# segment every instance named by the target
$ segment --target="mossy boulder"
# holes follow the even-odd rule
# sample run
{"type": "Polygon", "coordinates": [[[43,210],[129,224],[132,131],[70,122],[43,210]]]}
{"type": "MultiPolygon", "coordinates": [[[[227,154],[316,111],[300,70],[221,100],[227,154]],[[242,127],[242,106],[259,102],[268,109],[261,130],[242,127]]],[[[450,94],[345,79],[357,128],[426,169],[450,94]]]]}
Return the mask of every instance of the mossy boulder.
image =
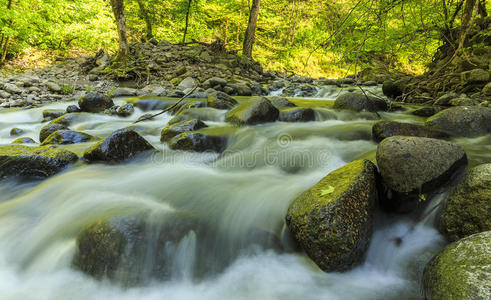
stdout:
{"type": "Polygon", "coordinates": [[[94,137],[86,133],[69,130],[58,130],[49,135],[43,142],[40,146],[49,145],[63,145],[70,144],[83,143],[93,141],[94,137]]]}
{"type": "Polygon", "coordinates": [[[439,131],[433,130],[427,127],[419,125],[407,123],[403,123],[394,121],[381,121],[374,124],[372,128],[372,136],[375,141],[379,142],[386,138],[393,136],[407,136],[426,137],[431,138],[442,139],[449,138],[448,134],[439,131]]]}
{"type": "Polygon", "coordinates": [[[217,91],[210,94],[207,101],[208,102],[208,106],[211,107],[219,109],[231,109],[239,103],[233,98],[227,94],[222,92],[217,91]]]}
{"type": "Polygon", "coordinates": [[[65,125],[49,123],[47,125],[43,126],[41,130],[40,129],[39,139],[41,143],[53,133],[60,130],[68,130],[68,129],[65,125]]]}
{"type": "Polygon", "coordinates": [[[420,194],[433,191],[444,183],[461,167],[467,164],[467,158],[465,153],[461,147],[455,144],[449,142],[431,138],[394,136],[384,139],[378,146],[376,156],[377,163],[384,182],[388,189],[388,194],[384,204],[389,209],[403,212],[410,211],[417,207],[420,201],[420,194]]]}
{"type": "Polygon", "coordinates": [[[491,230],[491,164],[487,163],[476,167],[470,170],[461,181],[448,195],[445,199],[438,227],[440,232],[452,241],[477,233],[491,230]]]}
{"type": "Polygon", "coordinates": [[[423,287],[425,299],[437,300],[462,299],[485,300],[491,299],[491,230],[466,237],[447,246],[428,263],[425,268],[423,278],[423,287]]]}
{"type": "Polygon", "coordinates": [[[161,141],[164,142],[171,140],[174,137],[182,133],[194,131],[198,130],[202,128],[208,127],[204,122],[195,119],[195,120],[184,121],[170,125],[164,128],[161,133],[161,141]]]}
{"type": "Polygon", "coordinates": [[[208,103],[201,101],[183,101],[179,103],[175,103],[177,105],[169,109],[168,113],[172,115],[176,115],[180,113],[182,113],[189,109],[193,108],[197,108],[206,107],[208,103]]]}
{"type": "Polygon", "coordinates": [[[9,146],[0,146],[0,153],[0,178],[16,176],[27,177],[49,177],[59,172],[70,164],[78,160],[78,156],[70,151],[47,147],[33,147],[17,145],[11,145],[9,146]]]}
{"type": "Polygon", "coordinates": [[[129,103],[126,104],[118,108],[117,113],[117,115],[123,117],[127,117],[133,114],[134,112],[134,108],[133,104],[129,103]]]}
{"type": "Polygon", "coordinates": [[[384,81],[382,87],[383,94],[390,98],[394,99],[402,95],[404,91],[406,85],[404,80],[398,80],[394,81],[389,79],[384,81]]]}
{"type": "Polygon", "coordinates": [[[461,73],[461,81],[465,83],[465,84],[480,83],[485,83],[489,81],[490,79],[490,74],[488,71],[481,69],[472,69],[474,70],[466,71],[461,73]]]}
{"type": "Polygon", "coordinates": [[[31,138],[27,137],[22,137],[17,139],[10,143],[13,144],[33,144],[37,143],[31,138]]]}
{"type": "Polygon", "coordinates": [[[388,108],[387,102],[382,99],[357,93],[349,92],[337,97],[332,108],[337,109],[343,109],[357,111],[366,111],[373,112],[382,111],[386,111],[388,108]]]}
{"type": "Polygon", "coordinates": [[[66,112],[66,110],[58,109],[45,109],[47,110],[43,110],[42,115],[43,115],[43,119],[49,121],[57,118],[65,114],[66,112]]]}
{"type": "Polygon", "coordinates": [[[323,270],[327,272],[336,271],[345,271],[362,262],[371,238],[374,209],[377,197],[376,180],[376,166],[368,160],[357,160],[332,172],[315,185],[292,202],[287,212],[286,223],[291,233],[310,258],[323,270]]]}
{"type": "Polygon", "coordinates": [[[277,120],[279,116],[279,110],[273,106],[267,98],[263,97],[253,97],[250,101],[242,103],[229,112],[226,117],[226,121],[233,124],[238,125],[252,125],[264,123],[273,122],[277,120]]]}
{"type": "Polygon", "coordinates": [[[91,92],[81,97],[78,102],[80,108],[83,112],[98,113],[103,112],[105,110],[114,106],[112,99],[108,96],[97,92],[91,92]]]}
{"type": "Polygon", "coordinates": [[[491,133],[491,107],[473,107],[475,106],[465,107],[454,107],[446,109],[429,118],[426,122],[425,125],[433,129],[445,132],[453,136],[464,136],[468,137],[488,134],[491,133]]]}
{"type": "Polygon", "coordinates": [[[203,121],[214,121],[215,115],[207,108],[188,108],[190,109],[185,109],[181,111],[172,118],[168,123],[168,125],[170,125],[178,123],[185,121],[193,120],[195,119],[203,121]]]}
{"type": "Polygon", "coordinates": [[[201,133],[187,132],[178,135],[173,138],[169,142],[169,147],[173,150],[179,150],[201,152],[217,152],[219,153],[225,150],[227,145],[227,138],[220,136],[215,136],[201,133]]]}
{"type": "Polygon", "coordinates": [[[183,214],[176,215],[168,214],[159,219],[147,218],[143,215],[133,214],[126,216],[116,216],[98,221],[88,226],[78,235],[76,252],[73,261],[74,267],[98,279],[107,278],[125,285],[133,285],[143,283],[152,279],[169,279],[176,253],[172,250],[177,248],[180,241],[190,232],[199,230],[198,224],[195,218],[187,217],[183,214]]]}
{"type": "Polygon", "coordinates": [[[123,161],[131,158],[138,154],[146,151],[155,150],[155,148],[136,132],[128,129],[121,129],[114,132],[103,140],[94,145],[87,150],[85,152],[83,156],[87,161],[92,162],[102,161],[114,163],[123,161]]]}
{"type": "Polygon", "coordinates": [[[19,128],[12,128],[10,131],[10,136],[18,136],[24,133],[24,130],[23,130],[19,128]]]}
{"type": "Polygon", "coordinates": [[[67,113],[49,122],[51,123],[48,124],[57,124],[62,125],[67,127],[72,125],[77,122],[81,122],[87,118],[87,114],[77,113],[67,113]]]}

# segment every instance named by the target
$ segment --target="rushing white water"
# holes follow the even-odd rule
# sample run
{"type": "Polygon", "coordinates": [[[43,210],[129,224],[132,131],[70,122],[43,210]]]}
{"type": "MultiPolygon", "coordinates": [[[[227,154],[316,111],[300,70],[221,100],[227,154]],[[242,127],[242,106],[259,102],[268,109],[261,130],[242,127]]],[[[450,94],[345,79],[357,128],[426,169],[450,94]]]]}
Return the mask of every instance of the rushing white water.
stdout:
{"type": "MultiPolygon", "coordinates": [[[[377,145],[369,139],[373,118],[365,118],[363,114],[337,113],[328,110],[318,116],[318,121],[299,124],[276,123],[235,129],[219,120],[211,122],[219,130],[232,132],[227,151],[224,155],[173,152],[159,142],[159,133],[171,116],[164,115],[151,121],[138,124],[135,128],[162,153],[116,166],[98,164],[74,168],[41,182],[0,181],[0,299],[31,299],[35,300],[76,299],[307,299],[419,299],[419,281],[423,265],[444,245],[443,239],[433,227],[431,219],[420,220],[427,212],[412,216],[389,216],[381,213],[377,215],[374,233],[365,263],[346,273],[323,273],[302,253],[279,252],[261,247],[249,247],[255,240],[245,233],[256,229],[280,235],[284,229],[284,217],[289,204],[297,195],[311,186],[331,171],[352,160],[374,151],[377,145]],[[215,258],[238,246],[244,250],[222,268],[203,277],[195,274],[195,265],[205,258],[199,256],[199,235],[191,230],[170,250],[173,254],[170,280],[150,282],[142,287],[124,288],[112,282],[96,280],[74,269],[71,262],[76,248],[76,236],[83,228],[100,217],[125,212],[135,212],[164,217],[177,211],[191,212],[212,223],[218,230],[218,235],[206,238],[215,258]],[[334,114],[336,119],[320,117],[334,114]],[[402,243],[394,242],[401,237],[402,243]]],[[[0,144],[6,144],[14,140],[8,134],[13,125],[26,131],[25,135],[36,140],[41,126],[41,109],[0,112],[0,144]]],[[[70,128],[101,137],[130,124],[144,113],[138,109],[129,119],[92,114],[85,115],[70,128]]],[[[383,118],[414,119],[400,114],[382,114],[383,118]]],[[[65,108],[69,103],[56,103],[48,108],[65,108]]],[[[88,145],[78,145],[71,148],[78,151],[88,145]]]]}

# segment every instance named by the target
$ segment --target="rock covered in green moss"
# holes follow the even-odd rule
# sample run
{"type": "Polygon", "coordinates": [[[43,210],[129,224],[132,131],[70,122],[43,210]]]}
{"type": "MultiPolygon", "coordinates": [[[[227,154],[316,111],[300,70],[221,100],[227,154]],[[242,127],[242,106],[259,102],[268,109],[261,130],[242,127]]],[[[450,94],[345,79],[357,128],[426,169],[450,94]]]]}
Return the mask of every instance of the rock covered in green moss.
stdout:
{"type": "Polygon", "coordinates": [[[28,177],[49,177],[59,172],[70,164],[78,160],[78,156],[70,151],[47,147],[33,147],[17,145],[1,146],[0,149],[0,178],[15,176],[28,177]]]}
{"type": "Polygon", "coordinates": [[[170,125],[164,128],[161,133],[161,141],[164,142],[171,140],[174,137],[182,133],[194,131],[198,130],[202,128],[208,127],[204,122],[195,119],[195,120],[184,121],[170,125]]]}
{"type": "Polygon", "coordinates": [[[491,164],[484,164],[471,169],[462,180],[449,194],[444,202],[439,224],[439,231],[444,235],[451,240],[457,240],[472,234],[491,230],[491,164]]]}
{"type": "Polygon", "coordinates": [[[191,132],[188,132],[177,135],[169,141],[169,147],[173,150],[179,150],[201,152],[207,152],[207,151],[220,153],[226,149],[227,143],[227,138],[220,136],[216,136],[200,133],[191,132]]]}
{"type": "Polygon", "coordinates": [[[19,128],[12,128],[10,131],[10,136],[18,136],[24,133],[24,130],[23,130],[19,128]]]}
{"type": "Polygon", "coordinates": [[[40,129],[39,139],[41,143],[53,133],[59,130],[68,130],[68,129],[65,125],[49,123],[47,125],[43,126],[41,130],[40,129]]]}
{"type": "Polygon", "coordinates": [[[279,116],[279,110],[271,104],[271,103],[267,98],[263,97],[253,97],[250,101],[242,103],[229,112],[226,117],[226,121],[233,124],[238,125],[252,125],[264,123],[273,122],[277,120],[279,116]]]}
{"type": "Polygon", "coordinates": [[[104,112],[105,109],[111,108],[114,104],[112,100],[109,96],[96,92],[88,93],[79,99],[78,103],[81,110],[85,112],[97,113],[104,112]]]}
{"type": "Polygon", "coordinates": [[[66,112],[65,110],[61,109],[45,109],[47,110],[43,110],[42,115],[43,115],[43,119],[49,121],[57,118],[65,114],[66,112]]]}
{"type": "Polygon", "coordinates": [[[134,108],[133,104],[129,103],[126,104],[118,108],[117,113],[119,116],[123,117],[127,117],[133,114],[134,112],[134,108]]]}
{"type": "Polygon", "coordinates": [[[429,118],[426,122],[425,125],[433,129],[446,132],[453,136],[474,136],[483,135],[491,133],[491,108],[487,107],[460,106],[446,109],[429,118]]]}
{"type": "Polygon", "coordinates": [[[425,117],[429,117],[432,116],[445,109],[444,107],[438,106],[426,106],[428,107],[423,107],[415,110],[410,113],[417,116],[425,117]]]}
{"type": "Polygon", "coordinates": [[[237,105],[238,103],[236,100],[227,94],[219,91],[210,94],[207,101],[209,107],[220,109],[230,109],[237,105]]]}
{"type": "Polygon", "coordinates": [[[275,107],[279,109],[284,108],[288,108],[297,107],[297,105],[291,102],[286,98],[284,97],[280,97],[274,96],[268,98],[275,107]]]}
{"type": "Polygon", "coordinates": [[[411,136],[432,138],[441,139],[449,138],[448,134],[419,125],[407,123],[403,123],[394,121],[379,121],[373,125],[372,130],[372,136],[375,141],[379,142],[386,138],[393,136],[411,136]]]}
{"type": "Polygon", "coordinates": [[[423,278],[423,286],[425,299],[437,300],[462,299],[485,300],[491,299],[491,230],[466,237],[447,246],[428,263],[425,268],[423,278]]]}
{"type": "Polygon", "coordinates": [[[382,111],[386,111],[388,108],[387,102],[382,99],[377,98],[372,96],[367,96],[363,94],[348,92],[336,98],[333,108],[338,109],[344,109],[356,111],[367,111],[371,112],[382,111]]]}
{"type": "Polygon", "coordinates": [[[84,121],[87,116],[86,114],[78,113],[67,113],[49,122],[51,123],[48,124],[57,124],[62,125],[67,127],[73,125],[74,123],[84,121]]]}
{"type": "Polygon", "coordinates": [[[383,94],[390,98],[394,99],[402,95],[404,91],[406,85],[404,80],[398,80],[394,81],[389,79],[384,81],[382,87],[383,94]]]}
{"type": "Polygon", "coordinates": [[[17,139],[10,143],[13,144],[33,144],[37,143],[31,138],[27,137],[22,137],[17,139]]]}
{"type": "Polygon", "coordinates": [[[420,200],[419,194],[432,191],[444,183],[452,176],[454,172],[467,163],[467,158],[465,153],[461,147],[455,144],[442,140],[420,137],[413,137],[395,136],[384,139],[378,146],[376,156],[378,166],[383,179],[389,190],[388,198],[386,204],[387,208],[402,211],[409,211],[417,207],[420,200]]]}
{"type": "Polygon", "coordinates": [[[126,216],[112,217],[95,222],[83,230],[77,237],[77,249],[73,261],[74,266],[85,273],[99,279],[107,278],[126,285],[134,285],[156,278],[161,279],[168,278],[171,273],[175,253],[171,250],[176,248],[180,240],[193,230],[198,230],[197,219],[180,215],[167,215],[157,219],[149,219],[142,215],[133,214],[126,216]]]}
{"type": "Polygon", "coordinates": [[[91,135],[81,132],[74,131],[70,130],[58,130],[49,135],[43,142],[41,145],[63,145],[70,144],[83,143],[88,142],[94,139],[91,135]]]}
{"type": "Polygon", "coordinates": [[[376,184],[376,166],[368,160],[357,160],[332,172],[315,185],[292,202],[287,212],[286,221],[288,228],[300,245],[311,259],[323,270],[327,272],[336,271],[345,271],[362,262],[371,238],[374,208],[377,197],[376,184]]]}
{"type": "Polygon", "coordinates": [[[94,145],[84,152],[84,158],[90,162],[102,161],[109,162],[120,162],[128,159],[140,153],[151,150],[155,150],[153,146],[137,133],[135,131],[127,129],[121,129],[114,132],[103,140],[94,145]]]}
{"type": "Polygon", "coordinates": [[[313,109],[309,108],[297,107],[293,107],[295,108],[286,108],[280,109],[279,120],[279,121],[286,122],[304,122],[315,121],[315,113],[313,109]]]}

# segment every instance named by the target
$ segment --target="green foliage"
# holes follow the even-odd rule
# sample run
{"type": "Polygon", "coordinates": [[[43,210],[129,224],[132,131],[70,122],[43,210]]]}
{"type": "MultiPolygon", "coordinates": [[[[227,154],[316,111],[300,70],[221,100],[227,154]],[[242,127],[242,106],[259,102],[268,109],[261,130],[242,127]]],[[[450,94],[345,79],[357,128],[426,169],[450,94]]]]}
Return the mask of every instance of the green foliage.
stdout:
{"type": "Polygon", "coordinates": [[[59,86],[61,87],[61,94],[66,95],[72,94],[74,91],[74,86],[70,85],[63,85],[59,86]]]}
{"type": "MultiPolygon", "coordinates": [[[[328,75],[333,76],[343,76],[377,64],[416,73],[422,72],[440,44],[441,36],[460,1],[447,0],[447,21],[440,0],[398,0],[278,0],[274,1],[263,1],[260,11],[253,56],[267,68],[288,72],[292,71],[314,76],[328,75]]],[[[0,0],[0,40],[10,37],[12,41],[8,46],[8,58],[33,48],[54,50],[62,52],[68,49],[81,49],[91,52],[103,47],[112,51],[117,48],[117,34],[108,1],[96,0],[13,0],[11,9],[7,9],[8,0],[0,0]]],[[[224,42],[228,50],[240,52],[248,19],[249,1],[239,0],[192,0],[187,41],[211,42],[218,38],[224,42]]],[[[159,41],[164,39],[174,43],[182,42],[188,0],[142,0],[155,37],[159,41]]],[[[137,0],[125,0],[129,41],[141,41],[146,37],[146,22],[137,0]]],[[[458,25],[458,16],[454,26],[458,25]]]]}

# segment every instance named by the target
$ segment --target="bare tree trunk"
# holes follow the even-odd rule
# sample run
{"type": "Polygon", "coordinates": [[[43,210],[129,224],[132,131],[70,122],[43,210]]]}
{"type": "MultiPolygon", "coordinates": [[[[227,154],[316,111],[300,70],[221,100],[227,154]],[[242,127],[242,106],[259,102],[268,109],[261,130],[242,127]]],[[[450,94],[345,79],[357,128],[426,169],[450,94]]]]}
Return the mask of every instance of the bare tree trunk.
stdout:
{"type": "Polygon", "coordinates": [[[189,22],[189,17],[191,8],[192,0],[189,0],[188,3],[186,15],[185,27],[183,37],[182,43],[184,44],[186,40],[186,38],[189,22]]]}
{"type": "Polygon", "coordinates": [[[146,39],[149,40],[153,38],[152,25],[151,21],[149,17],[148,12],[142,0],[137,0],[139,7],[141,16],[144,21],[145,21],[146,25],[146,39]]]}
{"type": "Polygon", "coordinates": [[[110,2],[115,19],[117,27],[119,39],[119,50],[117,60],[121,62],[125,62],[127,58],[129,53],[129,49],[128,45],[127,38],[126,22],[124,12],[124,4],[123,0],[110,0],[110,2]]]}
{"type": "Polygon", "coordinates": [[[464,46],[465,40],[467,36],[469,29],[472,25],[471,20],[473,16],[474,9],[477,8],[478,1],[476,0],[466,0],[464,5],[464,9],[462,18],[462,22],[458,46],[457,51],[462,50],[464,46]]]}
{"type": "Polygon", "coordinates": [[[255,34],[257,26],[257,20],[258,18],[261,1],[262,0],[253,0],[252,6],[250,12],[248,26],[245,35],[243,47],[243,54],[251,58],[252,58],[252,53],[253,47],[255,40],[255,34]]]}

